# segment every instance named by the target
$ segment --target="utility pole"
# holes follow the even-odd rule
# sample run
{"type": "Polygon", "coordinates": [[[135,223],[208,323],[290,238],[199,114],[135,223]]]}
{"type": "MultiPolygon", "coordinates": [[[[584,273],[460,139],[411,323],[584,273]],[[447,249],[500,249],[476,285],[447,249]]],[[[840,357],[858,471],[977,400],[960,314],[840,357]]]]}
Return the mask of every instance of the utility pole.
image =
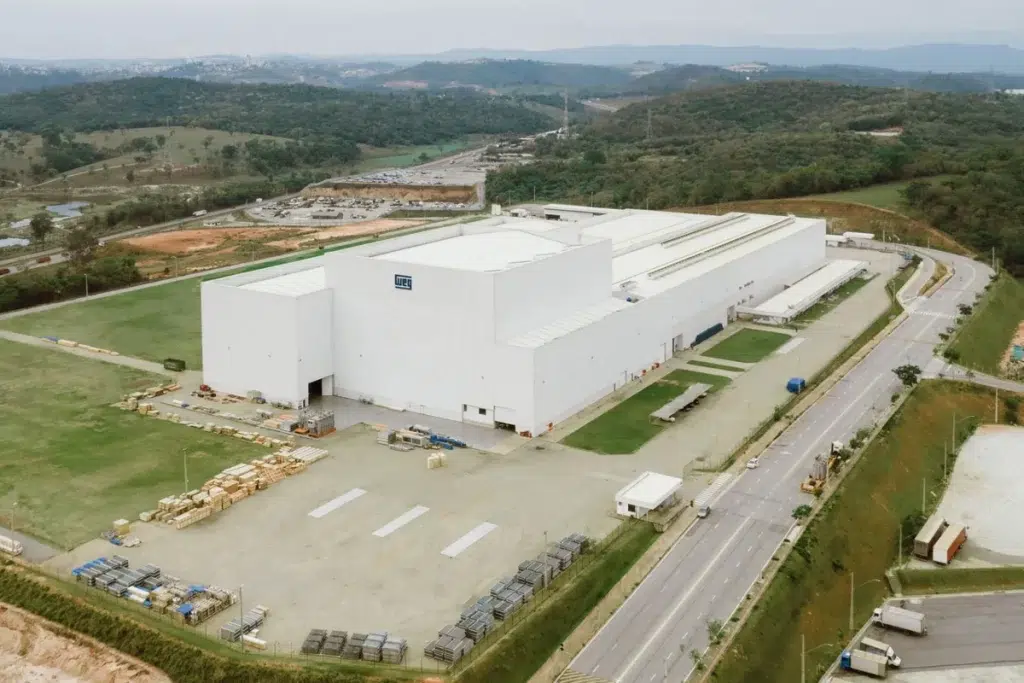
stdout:
{"type": "Polygon", "coordinates": [[[849,623],[849,629],[852,634],[854,627],[854,595],[855,589],[854,576],[854,572],[850,571],[850,600],[849,623]]]}
{"type": "Polygon", "coordinates": [[[88,277],[88,273],[84,273],[85,287],[85,296],[87,297],[89,296],[88,277]]]}
{"type": "Polygon", "coordinates": [[[649,105],[647,112],[647,120],[646,139],[649,141],[653,138],[653,129],[652,110],[649,105]]]}
{"type": "Polygon", "coordinates": [[[955,453],[956,449],[956,413],[955,410],[953,414],[952,429],[952,449],[955,453]]]}
{"type": "Polygon", "coordinates": [[[947,476],[948,450],[948,445],[945,441],[943,445],[944,449],[944,467],[943,471],[944,475],[944,480],[947,476]]]}
{"type": "Polygon", "coordinates": [[[567,140],[569,136],[569,125],[568,102],[568,96],[567,91],[563,91],[563,100],[564,104],[563,117],[563,134],[567,140]]]}
{"type": "Polygon", "coordinates": [[[801,637],[801,683],[806,683],[805,668],[805,636],[802,632],[801,637]]]}
{"type": "Polygon", "coordinates": [[[183,455],[184,475],[185,489],[186,494],[189,490],[189,486],[187,467],[187,449],[182,450],[183,455]]]}
{"type": "Polygon", "coordinates": [[[244,637],[245,633],[244,622],[244,617],[243,594],[244,584],[240,584],[239,591],[240,618],[241,632],[239,639],[241,648],[244,652],[244,637]]]}
{"type": "Polygon", "coordinates": [[[923,515],[926,511],[926,479],[924,476],[922,479],[922,506],[921,510],[923,515]]]}
{"type": "Polygon", "coordinates": [[[995,424],[999,424],[999,407],[998,386],[995,390],[995,398],[994,405],[995,421],[994,419],[995,424]]]}
{"type": "Polygon", "coordinates": [[[899,528],[898,541],[899,545],[898,556],[898,566],[902,566],[902,520],[899,523],[899,528]]]}

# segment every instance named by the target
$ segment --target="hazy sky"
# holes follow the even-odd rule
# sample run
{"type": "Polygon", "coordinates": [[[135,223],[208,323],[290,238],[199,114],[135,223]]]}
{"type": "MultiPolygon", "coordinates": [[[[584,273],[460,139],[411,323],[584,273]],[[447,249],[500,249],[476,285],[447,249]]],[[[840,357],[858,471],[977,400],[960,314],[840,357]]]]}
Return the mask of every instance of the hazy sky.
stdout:
{"type": "Polygon", "coordinates": [[[0,0],[0,57],[45,58],[92,57],[172,57],[223,53],[246,54],[293,53],[332,55],[441,52],[447,49],[484,47],[534,49],[615,44],[762,44],[818,47],[875,46],[935,40],[1008,40],[1007,29],[1024,35],[1024,2],[1018,0],[769,0],[7,0],[0,0]]]}

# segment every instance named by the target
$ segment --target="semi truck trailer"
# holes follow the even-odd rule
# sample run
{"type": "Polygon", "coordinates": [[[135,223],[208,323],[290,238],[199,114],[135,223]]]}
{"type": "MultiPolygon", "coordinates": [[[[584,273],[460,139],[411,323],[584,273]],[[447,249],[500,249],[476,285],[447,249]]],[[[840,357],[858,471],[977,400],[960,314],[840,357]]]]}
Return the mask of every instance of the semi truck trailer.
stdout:
{"type": "Polygon", "coordinates": [[[898,607],[888,605],[884,605],[874,610],[872,617],[873,623],[888,629],[900,630],[915,635],[927,635],[927,628],[925,615],[898,607]]]}
{"type": "Polygon", "coordinates": [[[885,678],[887,671],[887,660],[885,656],[878,654],[861,650],[847,650],[842,653],[840,661],[840,665],[842,669],[861,673],[880,678],[885,678]]]}

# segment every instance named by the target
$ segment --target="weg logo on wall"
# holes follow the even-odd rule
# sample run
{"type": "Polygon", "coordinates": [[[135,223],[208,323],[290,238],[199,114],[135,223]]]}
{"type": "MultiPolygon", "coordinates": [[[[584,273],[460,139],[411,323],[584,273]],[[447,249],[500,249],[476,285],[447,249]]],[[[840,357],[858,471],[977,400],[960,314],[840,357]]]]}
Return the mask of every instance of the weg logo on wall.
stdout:
{"type": "Polygon", "coordinates": [[[412,290],[412,278],[411,276],[395,274],[394,279],[394,285],[396,289],[408,290],[412,290]]]}

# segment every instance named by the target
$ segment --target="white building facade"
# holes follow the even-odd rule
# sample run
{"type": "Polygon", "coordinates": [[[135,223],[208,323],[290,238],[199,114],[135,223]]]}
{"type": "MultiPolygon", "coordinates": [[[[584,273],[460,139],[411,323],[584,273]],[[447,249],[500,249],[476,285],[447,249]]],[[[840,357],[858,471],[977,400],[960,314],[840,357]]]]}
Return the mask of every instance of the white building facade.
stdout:
{"type": "Polygon", "coordinates": [[[655,366],[734,316],[737,308],[768,299],[825,264],[824,220],[739,214],[721,217],[553,206],[544,213],[555,220],[499,217],[389,239],[290,264],[202,283],[204,381],[215,389],[238,394],[259,390],[267,399],[301,405],[319,391],[401,410],[539,434],[655,366]]]}

